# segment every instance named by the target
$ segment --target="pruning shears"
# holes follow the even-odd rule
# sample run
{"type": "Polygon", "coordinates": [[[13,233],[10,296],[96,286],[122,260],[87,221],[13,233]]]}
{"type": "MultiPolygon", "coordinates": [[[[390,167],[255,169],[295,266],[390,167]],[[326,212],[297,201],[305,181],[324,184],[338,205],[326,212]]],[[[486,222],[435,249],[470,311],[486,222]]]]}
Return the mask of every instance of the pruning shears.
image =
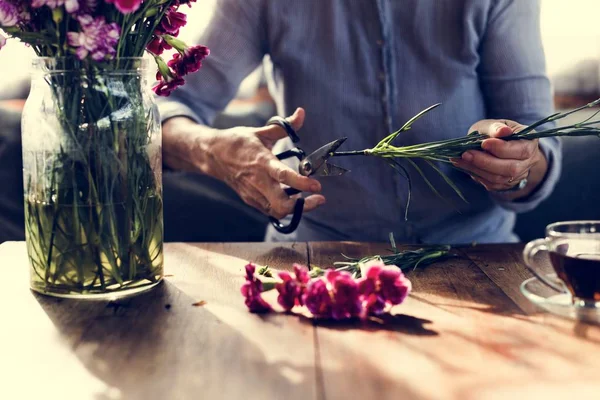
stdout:
{"type": "MultiPolygon", "coordinates": [[[[335,165],[328,162],[329,158],[334,155],[335,151],[348,139],[344,137],[326,144],[308,155],[299,146],[275,155],[280,160],[296,157],[300,162],[298,168],[298,173],[304,176],[341,176],[350,170],[335,165]]],[[[294,232],[297,228],[301,219],[305,202],[304,198],[298,198],[295,204],[291,222],[287,225],[282,224],[277,218],[270,217],[270,221],[277,231],[281,233],[288,234],[294,232]]],[[[300,139],[296,132],[288,121],[281,117],[276,116],[271,118],[267,121],[266,125],[277,125],[283,128],[293,143],[298,143],[300,139]]],[[[301,191],[291,187],[284,188],[286,195],[291,196],[300,193],[301,191]]]]}

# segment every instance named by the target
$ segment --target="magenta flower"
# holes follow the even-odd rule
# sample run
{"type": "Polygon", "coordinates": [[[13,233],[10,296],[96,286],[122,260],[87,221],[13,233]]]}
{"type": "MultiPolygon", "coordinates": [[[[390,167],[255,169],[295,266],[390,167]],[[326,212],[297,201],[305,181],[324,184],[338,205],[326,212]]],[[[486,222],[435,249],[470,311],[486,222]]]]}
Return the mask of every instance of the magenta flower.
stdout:
{"type": "Polygon", "coordinates": [[[158,36],[154,36],[150,43],[147,45],[146,49],[155,55],[161,55],[164,51],[172,48],[162,37],[158,36]]]}
{"type": "Polygon", "coordinates": [[[282,282],[276,284],[275,287],[279,293],[278,302],[286,311],[290,311],[295,305],[304,305],[303,299],[307,285],[310,280],[308,269],[298,264],[294,264],[293,267],[295,274],[294,278],[290,273],[285,271],[279,272],[278,275],[282,282]]]}
{"type": "Polygon", "coordinates": [[[115,7],[123,14],[128,14],[134,12],[138,10],[143,0],[105,0],[106,3],[113,4],[114,2],[115,7]]]}
{"type": "Polygon", "coordinates": [[[261,297],[262,287],[262,282],[253,275],[256,269],[255,265],[250,263],[245,266],[246,276],[246,281],[240,290],[245,299],[245,303],[251,313],[264,313],[272,311],[271,306],[261,297]]]}
{"type": "Polygon", "coordinates": [[[4,37],[1,33],[0,35],[0,49],[1,49],[5,46],[7,41],[6,37],[4,37]]]}
{"type": "Polygon", "coordinates": [[[158,28],[159,33],[167,33],[173,36],[178,36],[180,28],[185,26],[187,22],[187,18],[186,14],[177,11],[177,7],[174,6],[170,8],[162,19],[158,28]]]}
{"type": "Polygon", "coordinates": [[[297,298],[299,305],[304,305],[304,294],[306,293],[308,282],[309,284],[310,278],[308,268],[304,266],[298,264],[294,264],[293,267],[297,284],[299,288],[299,292],[297,298]]]}
{"type": "Polygon", "coordinates": [[[365,297],[365,301],[364,308],[366,315],[379,315],[383,313],[386,306],[386,302],[377,294],[373,293],[365,297]]]}
{"type": "Polygon", "coordinates": [[[0,27],[11,27],[16,25],[20,21],[19,15],[19,11],[16,6],[10,3],[5,0],[0,0],[0,27]]]}
{"type": "Polygon", "coordinates": [[[330,285],[333,299],[332,312],[332,318],[339,320],[347,319],[360,316],[362,309],[362,302],[357,283],[349,272],[331,270],[326,273],[326,278],[330,285]]]}
{"type": "Polygon", "coordinates": [[[78,17],[81,27],[81,32],[68,32],[67,35],[69,45],[75,48],[76,56],[83,61],[89,54],[93,60],[98,61],[108,58],[112,58],[116,53],[115,46],[117,45],[120,35],[120,27],[115,23],[108,24],[103,17],[94,18],[88,15],[78,17]]]}
{"type": "Polygon", "coordinates": [[[188,47],[184,51],[183,55],[177,52],[167,64],[180,75],[183,76],[198,71],[202,66],[202,61],[210,54],[210,50],[206,47],[201,45],[188,47]]]}
{"type": "Polygon", "coordinates": [[[359,293],[363,296],[366,302],[365,307],[366,313],[377,315],[384,312],[386,305],[394,306],[402,303],[408,295],[412,287],[411,282],[407,279],[399,268],[395,266],[385,266],[382,264],[377,264],[370,267],[367,272],[365,277],[359,281],[358,286],[359,293]]]}
{"type": "Polygon", "coordinates": [[[380,288],[381,295],[384,300],[392,305],[397,305],[402,303],[408,295],[412,288],[412,284],[404,275],[400,269],[395,266],[391,266],[381,270],[379,274],[380,288]]]}
{"type": "Polygon", "coordinates": [[[280,271],[278,275],[282,282],[277,283],[275,287],[279,294],[278,299],[278,303],[283,307],[285,311],[290,311],[298,302],[298,296],[300,292],[300,289],[297,283],[288,272],[284,271],[280,271]]]}
{"type": "Polygon", "coordinates": [[[183,78],[179,76],[169,77],[161,79],[156,86],[151,89],[159,96],[168,97],[176,88],[185,84],[185,82],[183,78]]]}
{"type": "Polygon", "coordinates": [[[308,309],[315,317],[324,318],[331,318],[332,314],[332,298],[326,284],[325,280],[321,279],[315,279],[309,284],[303,299],[304,303],[308,309]]]}

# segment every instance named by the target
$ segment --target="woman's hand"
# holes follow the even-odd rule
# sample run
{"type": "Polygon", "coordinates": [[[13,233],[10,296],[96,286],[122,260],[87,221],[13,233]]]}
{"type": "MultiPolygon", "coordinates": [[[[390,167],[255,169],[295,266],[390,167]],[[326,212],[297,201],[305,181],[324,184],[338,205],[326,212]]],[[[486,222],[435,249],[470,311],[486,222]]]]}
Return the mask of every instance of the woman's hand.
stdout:
{"type": "MultiPolygon", "coordinates": [[[[275,125],[260,128],[238,127],[225,130],[215,130],[197,124],[186,118],[172,118],[163,125],[163,140],[165,163],[173,168],[190,170],[207,174],[224,181],[235,190],[246,203],[273,217],[280,219],[293,212],[297,196],[288,196],[282,188],[282,184],[305,192],[319,193],[322,188],[317,180],[303,176],[277,159],[271,151],[277,141],[287,137],[285,130],[275,125]]],[[[325,199],[322,195],[312,194],[305,199],[304,211],[310,211],[325,203],[325,199]]],[[[288,120],[296,131],[302,127],[305,115],[304,110],[299,108],[288,120]]]]}
{"type": "Polygon", "coordinates": [[[500,195],[505,199],[514,200],[528,195],[533,192],[545,177],[548,167],[547,161],[539,146],[538,140],[523,140],[505,141],[499,138],[511,135],[525,128],[525,126],[511,120],[481,120],[470,128],[469,133],[476,130],[483,134],[487,134],[490,138],[483,141],[482,146],[482,151],[470,150],[464,153],[461,158],[452,160],[453,164],[471,175],[474,180],[481,184],[489,191],[500,195]],[[504,192],[518,185],[524,179],[528,179],[525,187],[517,191],[504,192]]]}

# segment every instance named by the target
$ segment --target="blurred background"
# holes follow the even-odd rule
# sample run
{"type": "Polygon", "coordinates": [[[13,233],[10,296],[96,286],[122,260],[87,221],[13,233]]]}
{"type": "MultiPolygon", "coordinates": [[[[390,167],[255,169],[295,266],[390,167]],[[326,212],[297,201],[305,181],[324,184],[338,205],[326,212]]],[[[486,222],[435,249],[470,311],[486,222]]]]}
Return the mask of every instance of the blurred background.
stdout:
{"type": "MultiPolygon", "coordinates": [[[[600,0],[542,0],[542,35],[547,61],[547,69],[554,86],[556,110],[572,109],[600,97],[600,0]]],[[[220,182],[204,176],[182,174],[165,181],[165,214],[169,216],[171,210],[186,210],[176,213],[179,217],[165,220],[165,240],[173,241],[262,241],[267,222],[265,217],[242,203],[232,190],[220,182]],[[184,196],[169,198],[169,186],[189,187],[195,200],[193,204],[184,196]],[[178,228],[182,224],[196,224],[198,234],[182,237],[178,228]],[[198,204],[198,194],[202,199],[203,204],[198,204]]],[[[553,221],[580,219],[600,219],[600,178],[595,175],[600,169],[600,138],[563,138],[564,161],[562,177],[553,195],[532,212],[519,215],[516,231],[523,241],[542,236],[546,225],[553,221]]],[[[33,52],[16,41],[10,40],[0,53],[0,148],[20,142],[20,110],[29,90],[29,67],[33,52]]],[[[240,87],[237,97],[218,118],[215,124],[221,128],[244,125],[260,126],[276,112],[269,96],[265,77],[262,66],[249,76],[240,87]]],[[[203,0],[187,11],[190,23],[179,36],[191,44],[210,21],[216,0],[203,0]]],[[[23,187],[15,183],[15,177],[21,174],[20,158],[15,156],[13,160],[1,160],[0,179],[4,190],[20,192],[23,187]]],[[[23,216],[17,213],[13,220],[0,220],[0,243],[4,233],[8,236],[18,231],[23,216]]],[[[1,205],[0,213],[6,214],[17,209],[18,205],[1,205]]],[[[568,124],[574,121],[568,119],[560,123],[568,124]]],[[[580,113],[575,120],[583,119],[580,113]]],[[[598,110],[587,110],[590,114],[598,110]]]]}

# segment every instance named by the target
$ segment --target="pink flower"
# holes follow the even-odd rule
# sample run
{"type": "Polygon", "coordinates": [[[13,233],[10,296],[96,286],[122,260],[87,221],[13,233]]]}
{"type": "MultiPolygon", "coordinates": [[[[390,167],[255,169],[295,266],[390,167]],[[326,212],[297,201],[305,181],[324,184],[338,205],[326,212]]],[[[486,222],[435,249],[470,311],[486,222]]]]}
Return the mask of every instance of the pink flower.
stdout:
{"type": "Polygon", "coordinates": [[[8,2],[4,0],[0,0],[0,27],[11,27],[16,25],[20,21],[19,15],[19,11],[15,5],[8,2]]]}
{"type": "Polygon", "coordinates": [[[177,11],[177,7],[175,6],[170,8],[162,19],[158,28],[161,33],[167,33],[173,36],[178,36],[180,28],[185,26],[187,22],[187,18],[186,14],[177,11]]]}
{"type": "Polygon", "coordinates": [[[147,45],[146,49],[155,55],[161,55],[164,51],[173,48],[166,41],[159,36],[154,36],[150,43],[147,45]]]}
{"type": "Polygon", "coordinates": [[[381,270],[379,274],[380,290],[383,299],[392,305],[397,305],[402,303],[408,295],[412,288],[412,284],[404,275],[400,269],[395,266],[391,266],[381,270]]]}
{"type": "Polygon", "coordinates": [[[358,286],[359,293],[363,296],[366,302],[365,309],[366,313],[377,315],[384,312],[386,305],[394,306],[402,303],[408,295],[412,287],[411,282],[407,279],[399,268],[395,266],[385,266],[381,263],[370,267],[367,272],[365,277],[359,281],[358,286]]]}
{"type": "Polygon", "coordinates": [[[199,46],[188,47],[184,52],[183,56],[179,53],[174,54],[172,59],[168,62],[168,66],[172,68],[178,75],[183,76],[198,71],[202,65],[202,61],[211,53],[207,47],[199,45],[199,46]]]}
{"type": "Polygon", "coordinates": [[[106,3],[112,4],[114,3],[116,8],[123,14],[128,14],[134,12],[138,10],[143,0],[105,0],[106,3]]]}
{"type": "Polygon", "coordinates": [[[108,58],[112,58],[116,53],[115,46],[117,45],[120,35],[120,27],[115,23],[108,24],[103,17],[94,18],[88,15],[77,18],[82,28],[80,32],[68,32],[67,35],[69,45],[75,48],[76,56],[83,61],[89,54],[93,60],[99,61],[108,58]]]}
{"type": "Polygon", "coordinates": [[[304,305],[304,294],[306,293],[308,282],[309,284],[310,278],[308,268],[304,266],[298,264],[294,264],[293,267],[297,284],[298,284],[299,290],[297,299],[300,306],[304,305]]]}
{"type": "Polygon", "coordinates": [[[294,278],[290,273],[285,271],[279,272],[278,276],[281,280],[281,282],[274,285],[279,293],[278,302],[286,311],[289,311],[296,305],[304,306],[303,297],[305,293],[307,285],[310,279],[308,269],[295,263],[293,267],[295,274],[294,278]]]}
{"type": "Polygon", "coordinates": [[[60,7],[64,5],[67,12],[69,13],[73,13],[78,11],[80,7],[79,4],[79,0],[33,0],[31,4],[33,8],[39,8],[43,6],[47,6],[52,9],[60,7]]]}
{"type": "Polygon", "coordinates": [[[315,279],[309,284],[303,299],[305,304],[308,309],[315,317],[324,318],[331,318],[332,314],[332,299],[325,280],[321,279],[315,279]]]}
{"type": "Polygon", "coordinates": [[[278,299],[278,303],[283,307],[285,311],[290,311],[297,303],[298,296],[300,291],[297,283],[288,272],[282,270],[278,275],[282,282],[277,283],[275,287],[279,294],[278,299]]]}
{"type": "Polygon", "coordinates": [[[6,37],[4,37],[1,33],[0,35],[0,49],[1,49],[5,46],[7,41],[6,37]]]}
{"type": "Polygon", "coordinates": [[[256,268],[254,264],[249,264],[245,266],[246,276],[246,281],[240,290],[245,299],[245,303],[251,313],[264,313],[272,311],[271,306],[261,297],[262,287],[262,282],[257,278],[254,275],[256,268]]]}
{"type": "Polygon", "coordinates": [[[185,84],[185,82],[183,78],[179,76],[170,77],[164,78],[159,80],[158,84],[151,89],[159,96],[168,97],[176,88],[185,84]]]}
{"type": "Polygon", "coordinates": [[[349,272],[331,270],[326,273],[326,278],[330,285],[333,299],[332,312],[332,317],[335,319],[340,320],[352,318],[360,316],[362,309],[362,302],[357,283],[349,272]]]}

